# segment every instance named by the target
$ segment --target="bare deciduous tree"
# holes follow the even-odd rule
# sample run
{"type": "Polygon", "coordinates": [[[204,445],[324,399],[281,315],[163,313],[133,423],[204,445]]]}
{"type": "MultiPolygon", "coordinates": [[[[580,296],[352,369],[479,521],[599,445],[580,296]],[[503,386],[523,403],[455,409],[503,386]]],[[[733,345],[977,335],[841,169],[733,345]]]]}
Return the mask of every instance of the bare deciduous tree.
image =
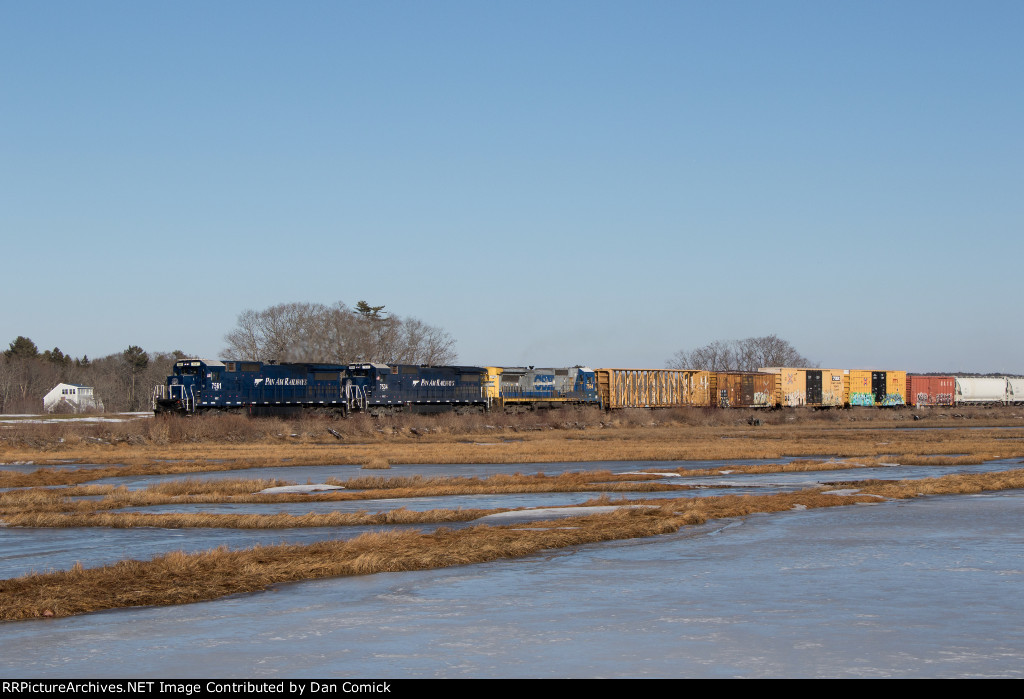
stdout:
{"type": "Polygon", "coordinates": [[[816,366],[803,356],[787,341],[774,335],[747,338],[742,340],[716,341],[688,352],[681,350],[668,360],[667,367],[681,369],[697,369],[711,371],[756,371],[762,367],[811,367],[816,366]]]}
{"type": "Polygon", "coordinates": [[[322,304],[300,303],[279,304],[260,311],[246,310],[238,316],[238,327],[225,336],[227,346],[224,351],[226,356],[263,361],[321,362],[344,363],[359,361],[374,361],[393,364],[446,364],[455,362],[454,339],[441,329],[414,318],[404,318],[383,312],[384,306],[372,306],[361,300],[353,310],[341,302],[328,306],[322,304]]]}

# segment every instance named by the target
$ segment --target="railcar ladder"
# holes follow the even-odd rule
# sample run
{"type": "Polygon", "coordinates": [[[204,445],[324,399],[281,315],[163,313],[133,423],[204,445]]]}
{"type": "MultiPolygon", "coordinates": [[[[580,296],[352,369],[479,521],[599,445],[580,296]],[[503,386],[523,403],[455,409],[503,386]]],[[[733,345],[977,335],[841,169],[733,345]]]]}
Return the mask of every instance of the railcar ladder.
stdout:
{"type": "Polygon", "coordinates": [[[361,386],[355,385],[349,385],[345,387],[346,391],[346,401],[350,407],[357,407],[361,410],[366,410],[367,406],[367,397],[366,393],[361,386]]]}

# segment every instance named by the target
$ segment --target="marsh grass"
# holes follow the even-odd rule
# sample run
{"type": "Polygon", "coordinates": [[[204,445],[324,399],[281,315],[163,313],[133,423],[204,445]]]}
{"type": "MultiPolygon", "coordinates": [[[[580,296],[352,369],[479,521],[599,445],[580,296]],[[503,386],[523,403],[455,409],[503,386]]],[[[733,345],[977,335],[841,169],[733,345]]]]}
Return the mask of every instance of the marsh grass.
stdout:
{"type": "Polygon", "coordinates": [[[904,465],[950,466],[957,465],[972,465],[981,463],[986,460],[980,455],[969,454],[961,455],[929,455],[903,454],[898,457],[899,464],[904,465]]]}
{"type": "Polygon", "coordinates": [[[311,414],[293,418],[250,418],[244,415],[197,416],[190,418],[163,417],[99,423],[64,420],[54,423],[34,422],[26,419],[9,421],[0,426],[0,450],[26,448],[32,451],[64,452],[94,446],[182,446],[214,443],[279,445],[286,444],[328,444],[421,439],[425,436],[452,438],[466,435],[615,429],[662,428],[743,428],[753,417],[765,428],[792,426],[818,427],[859,426],[895,427],[978,426],[1024,426],[1024,411],[1015,406],[912,411],[864,409],[814,411],[809,409],[766,411],[683,408],[660,410],[635,409],[607,412],[591,407],[569,407],[513,415],[501,413],[462,415],[447,412],[436,415],[407,414],[378,419],[362,414],[343,420],[311,414]]]}
{"type": "MultiPolygon", "coordinates": [[[[924,421],[951,429],[907,429],[906,414],[847,411],[828,413],[763,413],[764,424],[754,428],[730,411],[684,411],[679,415],[642,411],[589,415],[584,410],[567,417],[559,411],[519,416],[411,416],[374,420],[361,416],[341,424],[342,440],[323,431],[327,423],[313,418],[296,422],[226,418],[128,423],[86,428],[66,422],[55,426],[30,425],[0,432],[0,461],[79,460],[108,466],[84,469],[40,468],[31,473],[0,471],[0,488],[18,488],[0,494],[0,518],[9,526],[199,527],[274,528],[461,522],[504,509],[365,512],[297,515],[152,514],[116,511],[135,506],[234,502],[277,503],[502,493],[616,491],[650,492],[653,497],[629,502],[655,505],[656,509],[603,515],[516,526],[517,531],[485,526],[429,534],[391,533],[314,545],[168,555],[150,562],[126,561],[105,568],[73,570],[0,582],[0,619],[63,615],[137,604],[171,604],[266,588],[270,584],[310,578],[435,567],[524,555],[546,548],[663,533],[711,519],[803,507],[827,507],[894,498],[1024,487],[1019,471],[891,483],[881,480],[850,485],[861,490],[855,498],[823,494],[820,489],[770,496],[657,499],[656,492],[687,488],[685,476],[874,468],[893,463],[945,466],[1024,456],[1024,429],[961,429],[959,425],[1020,425],[1021,416],[1012,411],[980,411],[962,416],[930,412],[924,421]],[[732,465],[707,469],[666,468],[682,477],[667,484],[653,482],[657,477],[595,471],[553,475],[516,473],[486,479],[360,476],[334,482],[347,490],[312,494],[262,494],[258,491],[286,482],[262,479],[202,480],[199,473],[286,465],[496,463],[771,459],[825,455],[836,457],[826,461],[803,459],[780,464],[732,465]],[[114,475],[189,475],[138,491],[85,483],[114,475]]],[[[605,494],[589,504],[620,504],[605,494]]],[[[661,471],[645,464],[636,470],[661,471]]]]}
{"type": "MultiPolygon", "coordinates": [[[[159,505],[237,503],[270,504],[388,499],[465,495],[603,491],[624,492],[651,492],[689,489],[687,478],[737,473],[814,472],[860,468],[885,468],[891,456],[840,460],[797,460],[785,463],[733,465],[702,469],[644,467],[641,472],[616,474],[603,470],[569,472],[553,476],[542,474],[497,474],[487,478],[410,476],[405,477],[355,476],[348,479],[327,478],[327,484],[343,486],[344,490],[309,493],[261,493],[265,489],[293,483],[271,479],[223,479],[209,480],[193,477],[160,483],[138,490],[102,485],[16,489],[0,493],[0,518],[12,525],[30,521],[14,517],[46,513],[78,514],[159,505]],[[658,483],[660,474],[676,474],[680,478],[658,483]]],[[[64,522],[59,525],[34,524],[30,526],[86,526],[75,522],[91,522],[93,526],[138,526],[139,513],[125,513],[122,525],[114,514],[101,518],[35,518],[36,522],[64,522]]],[[[911,454],[898,458],[899,463],[940,466],[980,463],[985,458],[970,455],[944,456],[911,454]]],[[[83,470],[95,475],[96,469],[83,470]]]]}
{"type": "Polygon", "coordinates": [[[7,526],[59,528],[64,527],[88,527],[133,528],[143,527],[182,528],[276,529],[418,524],[472,521],[488,514],[508,511],[508,508],[481,509],[437,509],[425,511],[411,511],[403,508],[374,513],[364,511],[355,513],[310,513],[305,515],[271,514],[214,514],[202,513],[156,514],[109,512],[84,512],[80,513],[52,512],[23,513],[3,516],[7,526]]]}
{"type": "Polygon", "coordinates": [[[386,470],[391,468],[389,461],[385,458],[381,457],[373,457],[366,461],[361,467],[362,469],[371,470],[386,470]]]}
{"type": "Polygon", "coordinates": [[[560,520],[556,528],[552,522],[534,522],[510,527],[481,525],[455,530],[443,528],[429,534],[418,532],[393,532],[363,535],[347,541],[334,540],[305,545],[279,545],[232,551],[224,547],[200,553],[173,552],[147,561],[127,560],[111,565],[88,569],[76,564],[71,570],[36,574],[0,581],[0,620],[57,617],[119,607],[178,604],[212,599],[228,594],[261,590],[278,583],[329,577],[440,568],[529,555],[544,550],[605,541],[652,536],[678,531],[682,527],[712,520],[804,508],[819,508],[878,502],[878,498],[911,498],[927,495],[968,493],[1024,487],[1024,469],[989,474],[949,475],[931,479],[865,485],[857,495],[843,497],[817,488],[791,493],[756,496],[729,496],[649,502],[657,508],[623,508],[609,514],[590,515],[560,520]]]}
{"type": "MultiPolygon", "coordinates": [[[[80,486],[65,488],[36,488],[0,492],[0,517],[9,526],[192,526],[196,527],[227,526],[228,518],[208,516],[161,516],[138,513],[115,513],[109,511],[126,508],[171,504],[191,504],[242,503],[267,504],[373,500],[464,495],[607,491],[632,492],[654,492],[689,489],[688,485],[651,482],[659,476],[615,475],[607,470],[546,475],[499,474],[486,478],[420,476],[389,478],[363,476],[341,481],[328,479],[329,483],[345,486],[345,490],[307,493],[261,493],[264,489],[291,484],[276,480],[244,479],[206,480],[191,478],[160,483],[138,490],[109,486],[80,486]],[[81,500],[77,498],[98,496],[100,500],[81,500]],[[164,523],[144,525],[147,521],[164,523]],[[105,512],[104,516],[89,514],[105,512]]],[[[260,515],[246,515],[244,528],[264,528],[260,522],[289,521],[260,515]]],[[[291,526],[330,526],[311,523],[314,517],[308,517],[291,526]]],[[[357,523],[376,523],[364,519],[357,523]]]]}
{"type": "MultiPolygon", "coordinates": [[[[839,458],[888,456],[931,459],[938,466],[943,454],[963,455],[953,458],[985,460],[1024,455],[1024,429],[902,429],[897,430],[871,422],[869,427],[857,422],[816,423],[810,420],[803,424],[751,427],[626,426],[516,433],[515,439],[496,440],[496,434],[458,435],[431,433],[416,437],[393,435],[369,443],[340,443],[330,436],[331,443],[300,442],[175,444],[166,446],[117,444],[113,445],[84,444],[47,458],[65,460],[69,458],[110,466],[86,469],[55,469],[42,467],[31,473],[0,471],[0,488],[74,484],[111,476],[192,473],[293,465],[340,465],[387,464],[502,463],[764,459],[829,455],[839,458]]],[[[0,461],[39,461],[44,452],[6,447],[0,451],[0,461]]]]}

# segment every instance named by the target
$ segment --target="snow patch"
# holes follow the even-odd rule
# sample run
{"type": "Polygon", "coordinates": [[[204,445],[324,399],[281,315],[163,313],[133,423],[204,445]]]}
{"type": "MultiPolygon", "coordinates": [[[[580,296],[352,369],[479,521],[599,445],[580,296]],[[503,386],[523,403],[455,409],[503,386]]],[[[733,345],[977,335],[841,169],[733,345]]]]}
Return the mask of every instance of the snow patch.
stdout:
{"type": "Polygon", "coordinates": [[[309,493],[344,489],[343,486],[324,484],[309,484],[305,485],[297,485],[273,487],[259,491],[260,494],[297,493],[309,493]]]}
{"type": "Polygon", "coordinates": [[[637,475],[646,476],[669,477],[682,477],[682,474],[671,472],[652,472],[630,471],[622,472],[616,475],[637,475]]]}
{"type": "Polygon", "coordinates": [[[888,499],[884,496],[867,493],[861,493],[859,489],[854,489],[842,489],[827,491],[823,491],[823,494],[830,494],[840,496],[846,496],[859,495],[878,498],[883,500],[888,499]]]}
{"type": "Polygon", "coordinates": [[[580,529],[580,527],[567,526],[565,527],[548,527],[540,528],[542,527],[522,528],[510,528],[509,531],[525,531],[532,532],[543,531],[566,530],[573,530],[580,529]]]}
{"type": "Polygon", "coordinates": [[[566,507],[536,508],[491,514],[480,518],[475,521],[493,521],[507,519],[548,519],[556,517],[570,517],[613,512],[620,509],[659,508],[655,505],[630,505],[626,506],[600,506],[566,507]]]}
{"type": "Polygon", "coordinates": [[[119,418],[95,417],[44,418],[26,419],[11,420],[9,419],[0,420],[0,422],[10,424],[53,424],[76,423],[120,423],[134,420],[146,417],[152,417],[152,415],[138,415],[129,417],[119,418]]]}

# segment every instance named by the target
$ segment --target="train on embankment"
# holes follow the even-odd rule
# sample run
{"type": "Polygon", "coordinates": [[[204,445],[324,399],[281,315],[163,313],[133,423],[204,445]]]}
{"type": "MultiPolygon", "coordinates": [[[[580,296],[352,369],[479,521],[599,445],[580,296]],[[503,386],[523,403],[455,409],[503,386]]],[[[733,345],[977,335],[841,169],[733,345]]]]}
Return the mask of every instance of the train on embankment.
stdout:
{"type": "Polygon", "coordinates": [[[697,407],[776,409],[790,407],[826,408],[1024,404],[1024,379],[1013,377],[982,377],[915,375],[904,371],[775,367],[752,372],[657,369],[497,367],[392,365],[370,362],[349,364],[301,363],[185,359],[177,361],[165,383],[153,389],[153,410],[158,414],[240,413],[254,415],[284,414],[311,411],[345,416],[357,412],[378,416],[406,412],[453,412],[522,411],[573,405],[597,406],[603,409],[697,407]]]}

